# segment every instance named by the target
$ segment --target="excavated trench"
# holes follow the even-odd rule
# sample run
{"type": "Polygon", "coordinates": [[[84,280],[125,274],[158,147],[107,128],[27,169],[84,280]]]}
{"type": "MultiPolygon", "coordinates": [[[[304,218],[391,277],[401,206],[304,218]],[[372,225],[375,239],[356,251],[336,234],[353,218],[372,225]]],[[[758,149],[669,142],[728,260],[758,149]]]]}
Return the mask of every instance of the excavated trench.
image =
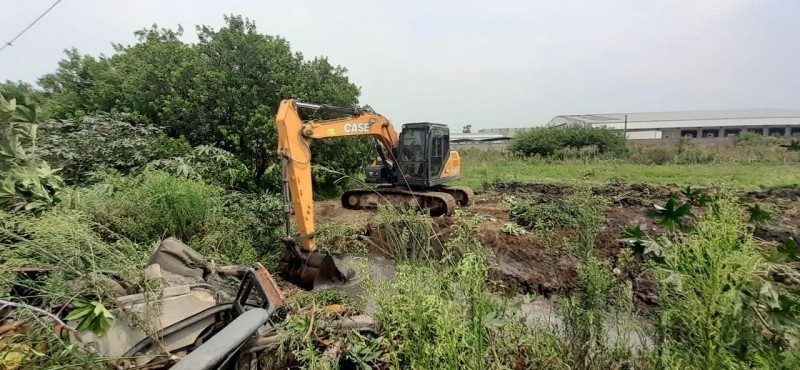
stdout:
{"type": "MultiPolygon", "coordinates": [[[[478,226],[479,240],[490,253],[492,266],[491,277],[503,283],[509,293],[534,293],[547,297],[569,292],[574,286],[577,276],[576,270],[579,262],[557,244],[544,240],[535,233],[512,235],[503,231],[503,225],[510,222],[508,206],[504,199],[509,196],[545,195],[556,200],[577,191],[575,187],[553,184],[500,184],[490,191],[477,195],[473,204],[464,210],[467,215],[478,216],[483,220],[478,226]]],[[[614,266],[624,246],[619,240],[622,229],[638,226],[657,237],[664,231],[646,214],[656,205],[663,205],[670,195],[684,190],[674,186],[610,183],[590,189],[592,193],[609,199],[610,205],[605,214],[605,222],[595,238],[594,247],[598,256],[610,260],[614,266]]],[[[800,188],[779,188],[737,194],[744,205],[760,204],[770,209],[772,217],[769,221],[752,225],[754,235],[763,241],[781,243],[791,236],[800,240],[800,188]]],[[[342,209],[335,201],[317,202],[316,213],[319,224],[338,224],[360,234],[360,238],[370,238],[370,222],[376,217],[375,213],[342,209]]],[[[655,301],[655,285],[640,265],[629,266],[627,279],[632,288],[637,308],[647,313],[655,301]]],[[[393,265],[380,248],[369,247],[370,275],[391,279],[393,265]]],[[[439,250],[443,241],[449,236],[454,223],[452,217],[438,217],[432,222],[438,239],[431,243],[434,250],[439,250]]],[[[331,248],[347,251],[348,245],[331,248]]],[[[357,284],[352,284],[351,290],[357,294],[357,284]]],[[[696,206],[695,213],[702,214],[703,210],[696,206]]],[[[355,253],[363,258],[364,253],[355,253]]],[[[360,257],[349,256],[354,260],[360,257]]]]}

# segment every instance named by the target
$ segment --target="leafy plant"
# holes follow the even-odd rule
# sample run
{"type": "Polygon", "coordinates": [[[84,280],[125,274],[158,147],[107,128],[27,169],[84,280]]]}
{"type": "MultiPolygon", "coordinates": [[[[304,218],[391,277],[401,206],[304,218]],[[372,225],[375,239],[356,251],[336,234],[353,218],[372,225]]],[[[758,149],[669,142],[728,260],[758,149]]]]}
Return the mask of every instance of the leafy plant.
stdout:
{"type": "Polygon", "coordinates": [[[685,222],[694,219],[695,217],[691,210],[691,205],[689,202],[678,206],[677,198],[670,196],[664,206],[653,205],[655,209],[650,213],[650,216],[657,220],[658,224],[670,230],[684,230],[686,226],[685,222]]]}
{"type": "Polygon", "coordinates": [[[521,227],[515,223],[508,222],[503,224],[501,231],[504,233],[514,236],[526,235],[528,233],[527,230],[521,227]]]}
{"type": "Polygon", "coordinates": [[[383,352],[382,346],[383,338],[374,339],[368,338],[357,332],[353,331],[347,335],[347,347],[342,359],[345,361],[350,361],[359,368],[366,370],[373,369],[375,365],[379,363],[383,352]]]}
{"type": "Polygon", "coordinates": [[[800,261],[800,248],[796,239],[792,237],[790,237],[780,244],[772,251],[766,254],[767,260],[773,263],[791,263],[800,261]]]}
{"type": "Polygon", "coordinates": [[[63,185],[63,181],[57,174],[59,170],[51,168],[48,163],[40,159],[35,153],[36,147],[38,127],[35,123],[37,117],[38,107],[34,105],[18,105],[15,99],[7,100],[0,94],[0,162],[0,173],[3,177],[0,181],[0,206],[14,211],[39,209],[54,203],[56,193],[63,185]]]}
{"type": "Polygon", "coordinates": [[[115,319],[113,315],[101,302],[93,301],[76,300],[73,304],[75,307],[65,318],[66,321],[81,320],[75,330],[81,331],[90,330],[98,336],[103,336],[110,327],[111,321],[115,319]]]}
{"type": "Polygon", "coordinates": [[[712,202],[713,202],[713,197],[706,191],[702,189],[692,187],[690,184],[681,190],[681,194],[691,203],[700,206],[704,207],[712,202]]]}
{"type": "Polygon", "coordinates": [[[746,208],[749,215],[749,221],[758,224],[762,224],[772,219],[772,214],[767,209],[763,208],[760,204],[757,203],[753,205],[747,205],[746,208]]]}
{"type": "MultiPolygon", "coordinates": [[[[202,145],[195,148],[185,155],[150,162],[146,168],[150,170],[160,170],[170,172],[180,176],[195,180],[201,180],[229,188],[241,190],[252,190],[254,185],[246,167],[236,156],[225,150],[208,145],[202,145]]],[[[279,172],[276,165],[273,171],[279,172]]]]}
{"type": "Polygon", "coordinates": [[[661,246],[656,242],[638,225],[636,227],[623,229],[619,241],[630,246],[635,257],[640,260],[644,260],[647,258],[652,258],[657,262],[661,261],[661,246]]]}
{"type": "Polygon", "coordinates": [[[800,248],[798,247],[798,243],[794,238],[790,237],[782,244],[777,248],[778,251],[786,256],[788,260],[795,261],[800,260],[800,248]]]}
{"type": "Polygon", "coordinates": [[[92,172],[113,170],[125,174],[141,170],[148,162],[181,156],[191,151],[189,144],[184,140],[167,138],[162,130],[152,125],[133,122],[137,119],[130,114],[110,113],[100,113],[92,116],[84,116],[76,119],[59,121],[51,120],[42,124],[43,131],[37,151],[43,158],[61,167],[63,176],[71,183],[86,184],[93,180],[92,172]]]}

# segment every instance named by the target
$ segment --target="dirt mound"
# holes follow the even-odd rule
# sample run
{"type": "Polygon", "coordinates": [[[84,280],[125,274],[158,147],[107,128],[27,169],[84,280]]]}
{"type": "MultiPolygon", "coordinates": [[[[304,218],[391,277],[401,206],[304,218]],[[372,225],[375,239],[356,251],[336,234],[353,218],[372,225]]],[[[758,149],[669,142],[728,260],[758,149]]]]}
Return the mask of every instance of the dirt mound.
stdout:
{"type": "Polygon", "coordinates": [[[503,281],[508,287],[521,292],[535,292],[546,296],[558,291],[562,291],[573,284],[576,276],[574,261],[566,256],[547,252],[543,243],[535,235],[510,235],[502,232],[500,225],[494,222],[486,222],[481,225],[482,234],[480,238],[482,245],[490,250],[493,255],[492,259],[497,268],[491,274],[493,278],[503,281]]]}
{"type": "Polygon", "coordinates": [[[339,200],[328,200],[324,201],[317,201],[314,205],[315,221],[329,223],[345,226],[360,226],[368,224],[370,219],[374,217],[376,213],[345,209],[341,204],[339,200]]]}

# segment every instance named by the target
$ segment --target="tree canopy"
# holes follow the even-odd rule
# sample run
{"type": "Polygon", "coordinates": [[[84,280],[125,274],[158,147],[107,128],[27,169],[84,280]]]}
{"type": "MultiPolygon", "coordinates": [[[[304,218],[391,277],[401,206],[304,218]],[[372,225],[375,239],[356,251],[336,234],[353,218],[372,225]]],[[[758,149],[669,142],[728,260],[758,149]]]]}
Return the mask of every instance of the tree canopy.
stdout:
{"type": "MultiPolygon", "coordinates": [[[[116,45],[112,56],[87,56],[74,49],[67,50],[56,71],[39,78],[45,97],[43,109],[46,116],[59,119],[75,118],[99,112],[124,112],[134,124],[161,126],[170,137],[184,137],[192,146],[213,145],[236,154],[250,171],[256,184],[260,186],[276,186],[279,176],[277,168],[275,113],[281,99],[292,98],[334,105],[351,106],[357,103],[360,89],[347,78],[347,68],[330,64],[326,57],[305,58],[301,53],[292,51],[289,42],[283,38],[259,33],[254,22],[239,16],[225,16],[225,27],[215,29],[205,25],[196,27],[198,43],[187,43],[181,40],[184,30],[160,28],[156,25],[136,32],[139,41],[132,45],[116,45]]],[[[360,172],[372,149],[369,140],[331,140],[313,143],[314,162],[349,175],[360,172]]],[[[330,190],[336,180],[328,172],[317,171],[315,181],[324,190],[330,190]]]]}

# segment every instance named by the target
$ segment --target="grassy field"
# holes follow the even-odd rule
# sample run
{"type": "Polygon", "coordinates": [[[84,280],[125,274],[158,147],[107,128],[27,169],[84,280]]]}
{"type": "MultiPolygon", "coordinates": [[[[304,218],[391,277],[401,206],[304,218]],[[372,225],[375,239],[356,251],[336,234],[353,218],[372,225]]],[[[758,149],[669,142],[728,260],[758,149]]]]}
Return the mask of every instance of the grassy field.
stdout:
{"type": "Polygon", "coordinates": [[[466,151],[462,157],[462,178],[459,183],[477,190],[485,188],[492,183],[501,182],[517,182],[526,183],[537,182],[570,183],[580,182],[599,183],[615,180],[633,183],[676,184],[682,186],[686,185],[716,187],[747,190],[800,184],[800,166],[795,163],[778,163],[770,162],[748,163],[665,164],[661,165],[635,164],[623,159],[581,159],[547,160],[526,158],[502,154],[497,152],[466,151]]]}

